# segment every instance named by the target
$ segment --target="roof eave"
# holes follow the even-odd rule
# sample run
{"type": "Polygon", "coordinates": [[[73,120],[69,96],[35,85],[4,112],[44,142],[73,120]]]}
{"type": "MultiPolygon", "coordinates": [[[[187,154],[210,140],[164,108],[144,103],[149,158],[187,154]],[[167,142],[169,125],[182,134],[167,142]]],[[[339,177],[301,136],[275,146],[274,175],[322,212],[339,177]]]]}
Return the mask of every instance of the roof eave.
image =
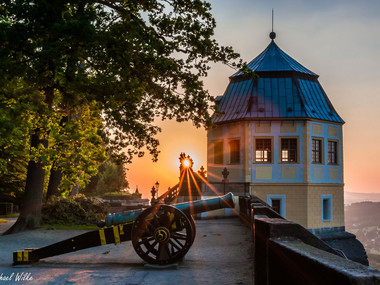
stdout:
{"type": "Polygon", "coordinates": [[[346,121],[342,120],[339,116],[339,119],[341,119],[341,122],[326,120],[313,118],[307,117],[258,117],[256,118],[243,118],[228,120],[217,122],[212,122],[216,125],[220,125],[229,123],[233,123],[245,121],[304,121],[302,120],[309,121],[322,122],[335,124],[344,125],[346,121]]]}

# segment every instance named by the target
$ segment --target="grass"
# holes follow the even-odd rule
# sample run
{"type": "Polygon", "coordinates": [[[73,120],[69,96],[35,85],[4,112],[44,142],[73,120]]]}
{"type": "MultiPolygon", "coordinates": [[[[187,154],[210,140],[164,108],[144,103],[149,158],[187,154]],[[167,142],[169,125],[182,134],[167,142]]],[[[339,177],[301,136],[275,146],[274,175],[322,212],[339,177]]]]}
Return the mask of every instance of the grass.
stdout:
{"type": "Polygon", "coordinates": [[[0,215],[0,218],[18,218],[19,214],[18,213],[16,214],[2,215],[0,215]]]}
{"type": "MultiPolygon", "coordinates": [[[[72,225],[52,224],[45,224],[43,225],[42,225],[38,228],[44,228],[54,230],[61,230],[59,229],[68,230],[91,230],[100,229],[95,225],[72,225]]],[[[9,222],[5,219],[8,218],[18,218],[19,214],[13,214],[9,215],[0,215],[0,224],[9,222]]]]}
{"type": "Polygon", "coordinates": [[[51,230],[93,230],[100,229],[95,225],[71,225],[53,224],[43,224],[45,225],[41,225],[40,228],[45,228],[51,230]]]}

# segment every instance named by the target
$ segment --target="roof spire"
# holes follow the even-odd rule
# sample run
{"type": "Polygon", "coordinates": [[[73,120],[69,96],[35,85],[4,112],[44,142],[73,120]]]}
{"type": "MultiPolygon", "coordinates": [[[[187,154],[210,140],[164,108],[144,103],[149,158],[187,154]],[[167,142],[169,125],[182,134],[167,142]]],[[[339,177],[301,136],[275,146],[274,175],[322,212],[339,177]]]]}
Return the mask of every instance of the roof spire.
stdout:
{"type": "Polygon", "coordinates": [[[270,38],[270,39],[274,40],[276,38],[276,34],[273,30],[274,15],[274,11],[272,8],[272,31],[269,36],[270,38]]]}

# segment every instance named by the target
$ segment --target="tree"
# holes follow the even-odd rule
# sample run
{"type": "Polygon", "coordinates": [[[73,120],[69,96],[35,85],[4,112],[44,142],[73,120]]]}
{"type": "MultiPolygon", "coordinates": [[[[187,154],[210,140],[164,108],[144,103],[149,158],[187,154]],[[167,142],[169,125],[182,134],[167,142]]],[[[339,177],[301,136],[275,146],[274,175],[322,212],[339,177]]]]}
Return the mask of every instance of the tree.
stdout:
{"type": "Polygon", "coordinates": [[[99,131],[101,124],[100,110],[95,105],[83,105],[75,108],[75,116],[71,114],[69,117],[64,116],[56,127],[52,129],[49,142],[49,157],[53,158],[46,198],[48,199],[51,195],[69,194],[73,187],[80,187],[84,188],[85,185],[93,175],[97,173],[98,166],[106,160],[105,149],[103,140],[99,131]],[[58,173],[58,178],[51,176],[58,173]]]}
{"type": "Polygon", "coordinates": [[[123,189],[128,188],[129,184],[126,177],[126,172],[123,164],[115,163],[110,155],[107,160],[102,164],[98,167],[98,171],[96,175],[92,176],[81,193],[87,195],[101,195],[107,192],[118,192],[123,189]]]}
{"type": "Polygon", "coordinates": [[[96,187],[96,191],[99,195],[100,193],[113,192],[120,192],[124,188],[128,187],[128,183],[125,178],[125,173],[123,167],[123,165],[114,163],[109,159],[104,165],[104,170],[99,173],[99,179],[96,187]]]}
{"type": "MultiPolygon", "coordinates": [[[[0,6],[2,12],[0,20],[0,75],[6,80],[22,77],[24,84],[21,88],[33,89],[40,97],[38,102],[40,116],[53,117],[57,114],[69,114],[75,107],[97,102],[102,110],[103,130],[107,137],[107,142],[115,157],[128,162],[134,155],[143,156],[141,149],[145,146],[156,161],[158,154],[158,141],[154,136],[161,130],[153,124],[155,118],[183,121],[191,120],[196,127],[207,126],[212,122],[209,113],[213,99],[203,87],[201,78],[207,75],[209,62],[220,62],[234,66],[242,66],[231,62],[239,56],[231,48],[221,46],[212,38],[216,22],[212,17],[210,4],[199,0],[132,0],[126,1],[94,0],[5,0],[0,6]]],[[[11,231],[32,228],[39,223],[44,179],[44,160],[29,160],[24,200],[19,219],[11,231]]],[[[49,128],[36,126],[31,135],[31,152],[37,152],[48,149],[49,128]]]]}
{"type": "Polygon", "coordinates": [[[32,114],[32,110],[27,111],[29,104],[27,96],[17,93],[16,89],[21,82],[13,81],[4,83],[5,88],[0,89],[0,149],[2,150],[0,153],[0,201],[7,201],[19,204],[25,185],[26,171],[28,156],[26,149],[30,135],[30,131],[32,114]]]}

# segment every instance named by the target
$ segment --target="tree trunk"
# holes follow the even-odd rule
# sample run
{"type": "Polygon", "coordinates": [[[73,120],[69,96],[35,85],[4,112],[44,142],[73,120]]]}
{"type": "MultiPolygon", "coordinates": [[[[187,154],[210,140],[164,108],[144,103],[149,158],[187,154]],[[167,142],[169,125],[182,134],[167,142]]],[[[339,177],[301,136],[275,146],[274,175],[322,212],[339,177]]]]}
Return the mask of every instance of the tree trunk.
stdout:
{"type": "MultiPolygon", "coordinates": [[[[45,171],[40,163],[30,160],[28,165],[25,189],[24,196],[21,204],[19,217],[13,226],[3,234],[10,234],[15,233],[29,229],[33,229],[40,225],[41,221],[41,213],[43,194],[45,175],[45,171]]],[[[40,139],[41,130],[37,127],[31,137],[31,148],[37,148],[41,145],[46,149],[48,145],[47,139],[40,139]]],[[[54,87],[47,87],[44,89],[45,97],[45,102],[51,111],[54,95],[54,87]]],[[[53,67],[52,61],[49,61],[50,70],[55,70],[53,67]]]]}
{"type": "Polygon", "coordinates": [[[61,182],[63,174],[62,174],[61,170],[57,169],[55,169],[55,163],[53,163],[53,165],[51,169],[50,174],[49,182],[46,197],[46,199],[48,199],[52,196],[60,196],[60,192],[59,192],[58,188],[61,182]]]}
{"type": "Polygon", "coordinates": [[[71,192],[71,196],[75,196],[75,195],[79,194],[79,185],[77,182],[77,184],[73,186],[71,192]]]}
{"type": "MultiPolygon", "coordinates": [[[[40,164],[35,162],[31,160],[28,165],[27,174],[24,197],[20,208],[20,215],[16,222],[5,234],[9,234],[19,232],[28,229],[32,229],[40,225],[41,219],[41,209],[42,205],[43,191],[45,175],[45,171],[40,164]]],[[[31,138],[31,147],[37,148],[39,144],[43,144],[46,148],[47,144],[47,140],[39,140],[39,130],[37,129],[31,138]]]]}
{"type": "Polygon", "coordinates": [[[77,176],[78,178],[78,183],[77,181],[76,185],[73,186],[71,192],[71,196],[75,196],[75,195],[79,194],[79,180],[81,176],[81,172],[78,172],[77,176]]]}

